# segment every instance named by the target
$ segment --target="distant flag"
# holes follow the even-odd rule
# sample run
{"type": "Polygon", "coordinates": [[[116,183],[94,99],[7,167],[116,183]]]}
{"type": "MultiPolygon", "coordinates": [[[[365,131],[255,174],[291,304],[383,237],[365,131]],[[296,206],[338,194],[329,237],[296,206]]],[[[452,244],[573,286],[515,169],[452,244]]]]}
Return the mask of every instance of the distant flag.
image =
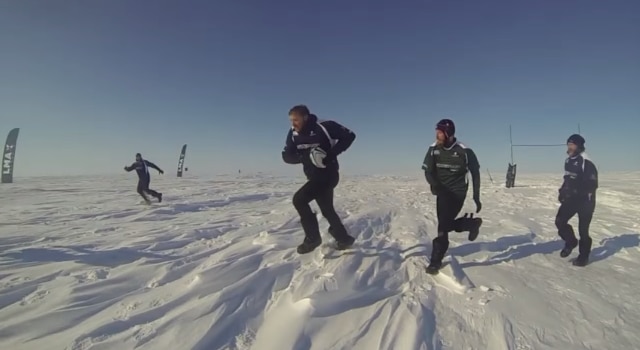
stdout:
{"type": "Polygon", "coordinates": [[[4,149],[2,160],[2,170],[1,183],[13,183],[13,176],[15,160],[16,149],[19,132],[19,128],[15,128],[9,132],[4,149]]]}
{"type": "Polygon", "coordinates": [[[178,163],[177,177],[182,177],[183,173],[184,161],[186,153],[187,146],[188,145],[184,144],[181,151],[178,163]]]}

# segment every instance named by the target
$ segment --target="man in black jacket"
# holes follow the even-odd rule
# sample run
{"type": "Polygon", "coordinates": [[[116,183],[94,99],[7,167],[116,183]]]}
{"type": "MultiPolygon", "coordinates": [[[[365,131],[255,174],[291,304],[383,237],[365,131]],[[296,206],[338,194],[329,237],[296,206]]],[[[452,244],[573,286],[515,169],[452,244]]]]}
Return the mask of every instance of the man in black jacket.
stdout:
{"type": "Polygon", "coordinates": [[[572,263],[577,266],[587,266],[592,243],[589,233],[589,228],[596,205],[596,191],[598,187],[598,172],[594,164],[587,156],[585,152],[585,139],[577,133],[568,137],[567,144],[569,157],[565,161],[565,172],[563,184],[559,190],[559,195],[558,199],[561,203],[555,222],[559,235],[566,243],[560,253],[561,257],[568,257],[575,247],[579,245],[579,255],[572,263]],[[568,222],[577,213],[579,221],[578,229],[580,238],[578,243],[573,228],[568,222]]]}
{"type": "Polygon", "coordinates": [[[442,265],[442,261],[449,247],[449,232],[453,231],[460,232],[469,231],[468,239],[473,242],[477,237],[483,219],[466,216],[455,219],[463,207],[469,187],[468,176],[470,172],[473,182],[473,199],[476,205],[476,214],[481,210],[480,193],[480,166],[477,158],[473,150],[460,143],[455,136],[455,123],[449,119],[442,119],[436,126],[436,142],[430,146],[425,156],[422,167],[424,174],[433,194],[437,196],[436,206],[438,223],[438,235],[433,241],[432,253],[427,272],[431,274],[437,274],[442,265]]]}
{"type": "Polygon", "coordinates": [[[137,192],[141,195],[147,204],[151,202],[145,194],[146,192],[155,198],[160,202],[162,201],[162,193],[157,192],[149,188],[150,182],[150,178],[149,167],[157,170],[161,174],[165,173],[160,168],[153,163],[142,158],[141,154],[137,152],[136,157],[136,161],[130,166],[125,166],[125,171],[129,172],[135,169],[139,178],[137,189],[137,192]]]}
{"type": "Polygon", "coordinates": [[[336,248],[340,250],[347,249],[354,243],[355,239],[349,235],[340,218],[336,212],[333,205],[334,189],[339,182],[339,167],[337,156],[348,149],[356,138],[355,133],[335,121],[321,121],[303,105],[296,105],[289,112],[289,116],[292,126],[287,135],[285,146],[282,155],[284,162],[291,164],[301,164],[308,181],[293,195],[293,204],[300,216],[301,224],[305,233],[304,242],[297,247],[298,254],[309,253],[319,246],[322,242],[317,219],[309,205],[312,200],[316,201],[322,214],[330,224],[329,232],[336,241],[336,248]]]}

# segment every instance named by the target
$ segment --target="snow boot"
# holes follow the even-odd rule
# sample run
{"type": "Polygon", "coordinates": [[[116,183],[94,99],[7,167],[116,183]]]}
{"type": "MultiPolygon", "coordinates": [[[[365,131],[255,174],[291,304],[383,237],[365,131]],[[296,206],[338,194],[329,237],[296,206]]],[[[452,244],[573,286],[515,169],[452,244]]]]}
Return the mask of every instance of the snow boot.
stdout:
{"type": "Polygon", "coordinates": [[[312,240],[305,238],[302,244],[300,244],[297,248],[297,252],[300,254],[305,254],[309,253],[313,251],[319,246],[322,244],[322,239],[312,240]]]}
{"type": "Polygon", "coordinates": [[[342,250],[349,249],[353,245],[355,241],[354,237],[348,235],[344,240],[336,240],[335,245],[335,249],[338,250],[342,250]]]}
{"type": "Polygon", "coordinates": [[[591,238],[587,236],[588,237],[581,237],[579,241],[579,256],[585,256],[588,258],[591,252],[592,243],[592,239],[591,238]]]}
{"type": "Polygon", "coordinates": [[[163,193],[162,195],[162,193],[158,193],[158,201],[159,203],[162,202],[163,193]]]}
{"type": "Polygon", "coordinates": [[[344,227],[339,231],[343,231],[340,233],[336,233],[336,231],[333,227],[329,227],[328,232],[330,235],[334,237],[335,243],[335,249],[339,250],[343,250],[348,249],[352,246],[355,241],[355,238],[349,235],[344,227]]]}
{"type": "Polygon", "coordinates": [[[573,261],[573,265],[576,266],[583,267],[587,265],[589,261],[589,259],[588,255],[580,255],[573,261]]]}
{"type": "Polygon", "coordinates": [[[578,243],[577,241],[572,241],[574,242],[566,242],[564,248],[561,250],[560,255],[562,258],[566,258],[567,257],[572,253],[573,249],[577,247],[578,243]]]}
{"type": "Polygon", "coordinates": [[[465,213],[463,217],[457,218],[454,222],[454,230],[457,232],[469,232],[468,237],[469,241],[474,241],[478,236],[480,228],[482,224],[482,218],[474,218],[473,213],[465,213]]]}
{"type": "Polygon", "coordinates": [[[432,251],[431,255],[430,262],[425,271],[430,274],[437,274],[439,270],[442,266],[442,261],[446,252],[448,248],[449,244],[448,240],[445,239],[445,235],[434,239],[432,245],[432,251]]]}
{"type": "Polygon", "coordinates": [[[474,241],[478,237],[480,228],[483,222],[481,218],[473,218],[473,214],[471,214],[471,222],[468,236],[468,240],[470,241],[474,241]]]}
{"type": "Polygon", "coordinates": [[[428,266],[426,268],[426,272],[429,274],[433,275],[438,274],[442,266],[442,262],[438,261],[434,261],[432,260],[428,266]]]}

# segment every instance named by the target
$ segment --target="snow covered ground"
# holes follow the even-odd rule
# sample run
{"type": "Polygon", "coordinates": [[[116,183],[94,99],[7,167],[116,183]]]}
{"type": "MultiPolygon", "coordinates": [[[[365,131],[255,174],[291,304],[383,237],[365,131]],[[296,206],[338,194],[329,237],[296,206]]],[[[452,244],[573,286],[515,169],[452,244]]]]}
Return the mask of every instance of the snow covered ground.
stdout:
{"type": "MultiPolygon", "coordinates": [[[[591,265],[580,269],[558,255],[562,243],[557,240],[554,220],[560,175],[518,176],[519,187],[508,189],[484,179],[482,192],[484,225],[477,241],[468,243],[464,234],[453,234],[448,267],[436,278],[423,272],[436,226],[434,201],[419,173],[415,178],[345,176],[337,191],[336,206],[359,245],[352,251],[336,253],[324,247],[309,255],[297,256],[295,248],[303,236],[290,200],[302,179],[250,178],[180,179],[154,176],[152,187],[165,193],[165,202],[145,207],[135,192],[135,175],[107,178],[17,179],[18,183],[0,187],[0,350],[89,349],[265,349],[399,349],[564,349],[640,349],[640,327],[640,268],[640,173],[603,174],[592,231],[594,246],[591,265]]],[[[327,223],[321,219],[321,229],[326,233],[327,223]]],[[[473,202],[469,200],[465,210],[473,210],[473,202]]]]}

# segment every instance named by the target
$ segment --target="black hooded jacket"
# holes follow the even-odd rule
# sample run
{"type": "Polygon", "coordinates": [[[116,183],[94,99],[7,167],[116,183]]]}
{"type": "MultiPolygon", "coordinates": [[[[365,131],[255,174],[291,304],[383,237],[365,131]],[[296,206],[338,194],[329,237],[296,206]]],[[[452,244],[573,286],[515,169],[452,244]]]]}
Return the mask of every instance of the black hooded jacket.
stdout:
{"type": "Polygon", "coordinates": [[[134,162],[131,166],[125,167],[125,171],[129,172],[135,169],[140,180],[149,182],[150,178],[149,167],[153,168],[162,173],[162,170],[157,166],[151,162],[141,158],[139,161],[134,162]]]}
{"type": "Polygon", "coordinates": [[[561,201],[571,198],[579,200],[591,199],[598,188],[598,172],[596,166],[589,158],[585,152],[581,151],[579,154],[566,158],[564,166],[565,174],[563,178],[563,183],[559,191],[560,195],[561,201]]]}
{"type": "Polygon", "coordinates": [[[288,132],[284,149],[282,152],[282,158],[285,163],[292,164],[302,164],[304,173],[309,180],[337,173],[339,169],[339,164],[337,160],[337,156],[347,150],[351,145],[356,137],[355,133],[337,122],[329,120],[325,121],[320,121],[315,114],[310,114],[305,125],[301,131],[297,132],[291,128],[288,132]],[[326,168],[317,168],[312,162],[310,156],[310,152],[314,147],[318,147],[324,150],[327,154],[325,161],[326,168]]]}

